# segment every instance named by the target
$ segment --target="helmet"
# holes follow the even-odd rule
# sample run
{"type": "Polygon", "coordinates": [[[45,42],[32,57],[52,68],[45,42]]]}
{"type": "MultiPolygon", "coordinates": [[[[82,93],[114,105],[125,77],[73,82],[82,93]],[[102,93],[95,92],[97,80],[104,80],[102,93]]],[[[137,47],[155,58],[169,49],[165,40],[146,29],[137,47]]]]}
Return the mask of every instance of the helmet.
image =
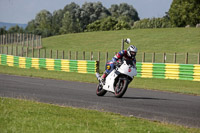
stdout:
{"type": "Polygon", "coordinates": [[[127,49],[127,55],[132,58],[135,58],[137,52],[137,48],[133,45],[130,45],[127,49]]]}

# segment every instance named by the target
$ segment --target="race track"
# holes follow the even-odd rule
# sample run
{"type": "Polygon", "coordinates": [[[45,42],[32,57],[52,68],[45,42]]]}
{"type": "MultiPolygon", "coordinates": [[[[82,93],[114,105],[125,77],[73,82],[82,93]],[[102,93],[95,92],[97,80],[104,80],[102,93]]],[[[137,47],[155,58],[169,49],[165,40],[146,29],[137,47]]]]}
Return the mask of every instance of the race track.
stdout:
{"type": "Polygon", "coordinates": [[[107,111],[117,113],[128,116],[134,115],[133,116],[145,118],[153,120],[166,121],[164,122],[179,124],[188,126],[193,127],[200,127],[200,96],[196,96],[179,94],[147,90],[133,88],[129,88],[123,98],[119,99],[114,97],[112,93],[108,93],[103,97],[98,97],[96,94],[96,84],[84,83],[76,82],[45,79],[25,77],[15,76],[0,74],[0,97],[7,97],[22,98],[34,100],[41,102],[77,107],[99,110],[107,111]]]}

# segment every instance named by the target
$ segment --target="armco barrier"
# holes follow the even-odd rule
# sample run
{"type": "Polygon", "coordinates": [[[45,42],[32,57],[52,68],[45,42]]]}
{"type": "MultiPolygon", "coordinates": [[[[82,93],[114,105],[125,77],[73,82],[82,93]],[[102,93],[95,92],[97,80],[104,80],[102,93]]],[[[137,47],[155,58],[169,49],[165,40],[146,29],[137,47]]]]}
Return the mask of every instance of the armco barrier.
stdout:
{"type": "MultiPolygon", "coordinates": [[[[55,59],[35,58],[14,56],[10,55],[0,54],[0,65],[17,66],[15,67],[24,68],[34,68],[38,69],[40,68],[44,68],[48,70],[52,70],[69,72],[88,73],[96,73],[98,70],[98,66],[97,61],[79,60],[75,60],[55,59]]],[[[158,63],[145,63],[137,62],[137,73],[138,71],[137,77],[148,78],[153,78],[174,79],[189,80],[196,81],[200,81],[200,65],[186,64],[178,64],[158,63]]]]}
{"type": "Polygon", "coordinates": [[[177,64],[159,63],[142,63],[138,62],[137,65],[137,71],[138,73],[137,77],[154,78],[172,79],[190,80],[195,81],[200,81],[200,65],[186,64],[177,64]]]}
{"type": "Polygon", "coordinates": [[[38,69],[43,68],[48,70],[52,70],[69,72],[88,73],[96,73],[98,69],[97,65],[97,61],[81,60],[74,60],[56,59],[37,58],[25,57],[14,56],[10,55],[0,54],[0,65],[17,66],[15,67],[24,68],[34,68],[38,69]]]}

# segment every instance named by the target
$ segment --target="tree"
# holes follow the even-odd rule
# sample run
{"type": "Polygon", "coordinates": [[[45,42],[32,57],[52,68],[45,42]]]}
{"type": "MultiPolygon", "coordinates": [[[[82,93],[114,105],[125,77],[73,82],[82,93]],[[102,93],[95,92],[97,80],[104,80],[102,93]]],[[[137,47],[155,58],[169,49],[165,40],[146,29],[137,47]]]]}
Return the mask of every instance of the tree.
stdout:
{"type": "Polygon", "coordinates": [[[52,34],[54,35],[58,35],[59,33],[59,31],[62,26],[63,12],[64,11],[60,9],[60,10],[55,11],[53,12],[52,21],[52,34]]]}
{"type": "Polygon", "coordinates": [[[18,25],[14,26],[13,26],[9,28],[8,33],[24,33],[24,29],[23,28],[18,26],[18,25]]]}
{"type": "Polygon", "coordinates": [[[35,20],[30,20],[32,21],[29,21],[27,26],[25,30],[26,32],[36,34],[36,31],[35,33],[37,26],[36,28],[35,20]]]}
{"type": "Polygon", "coordinates": [[[106,16],[110,16],[110,12],[103,6],[101,2],[91,3],[93,2],[85,2],[82,6],[81,11],[80,18],[81,26],[82,24],[84,29],[85,29],[87,25],[94,22],[94,21],[102,19],[108,17],[106,16]]]}
{"type": "Polygon", "coordinates": [[[109,10],[112,16],[118,18],[120,17],[127,20],[129,22],[134,21],[132,22],[137,21],[140,19],[136,10],[132,5],[128,5],[127,3],[122,3],[119,5],[115,5],[117,4],[111,5],[111,8],[109,10]]]}
{"type": "Polygon", "coordinates": [[[62,34],[71,33],[75,33],[80,32],[80,26],[78,20],[74,19],[73,15],[71,14],[69,13],[71,12],[66,12],[64,15],[63,19],[62,20],[62,27],[60,29],[60,33],[62,34]]]}
{"type": "Polygon", "coordinates": [[[6,26],[2,27],[0,27],[0,35],[6,34],[7,33],[6,26]]]}
{"type": "Polygon", "coordinates": [[[52,15],[49,11],[45,10],[43,10],[39,12],[36,16],[35,21],[36,27],[36,31],[37,33],[42,35],[44,37],[50,36],[52,33],[52,15]]]}
{"type": "Polygon", "coordinates": [[[114,30],[129,29],[131,28],[129,24],[127,22],[120,20],[116,19],[118,18],[112,17],[108,17],[100,20],[98,20],[88,25],[87,28],[88,31],[105,31],[114,30]]]}
{"type": "Polygon", "coordinates": [[[66,33],[74,33],[83,31],[83,28],[81,24],[81,20],[80,16],[81,14],[81,10],[80,6],[73,2],[71,3],[70,4],[65,6],[63,10],[64,14],[62,22],[62,29],[59,30],[63,33],[61,34],[66,33]]]}
{"type": "Polygon", "coordinates": [[[187,25],[195,26],[196,24],[200,23],[200,1],[198,0],[173,0],[173,1],[169,10],[169,15],[171,23],[175,26],[179,27],[183,27],[187,25]]]}

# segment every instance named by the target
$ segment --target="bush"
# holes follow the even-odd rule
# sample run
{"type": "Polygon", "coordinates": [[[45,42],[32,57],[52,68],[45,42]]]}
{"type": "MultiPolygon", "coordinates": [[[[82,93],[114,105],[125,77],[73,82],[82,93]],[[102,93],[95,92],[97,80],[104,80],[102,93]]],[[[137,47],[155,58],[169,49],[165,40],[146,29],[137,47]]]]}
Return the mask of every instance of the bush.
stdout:
{"type": "Polygon", "coordinates": [[[165,18],[155,18],[149,19],[149,18],[147,19],[143,19],[139,21],[136,21],[134,24],[133,28],[168,28],[172,27],[172,26],[169,19],[165,18]]]}
{"type": "Polygon", "coordinates": [[[119,20],[114,17],[109,17],[99,20],[96,21],[92,23],[87,26],[87,31],[102,31],[117,30],[126,29],[130,29],[131,27],[128,23],[122,20],[119,20]]]}

